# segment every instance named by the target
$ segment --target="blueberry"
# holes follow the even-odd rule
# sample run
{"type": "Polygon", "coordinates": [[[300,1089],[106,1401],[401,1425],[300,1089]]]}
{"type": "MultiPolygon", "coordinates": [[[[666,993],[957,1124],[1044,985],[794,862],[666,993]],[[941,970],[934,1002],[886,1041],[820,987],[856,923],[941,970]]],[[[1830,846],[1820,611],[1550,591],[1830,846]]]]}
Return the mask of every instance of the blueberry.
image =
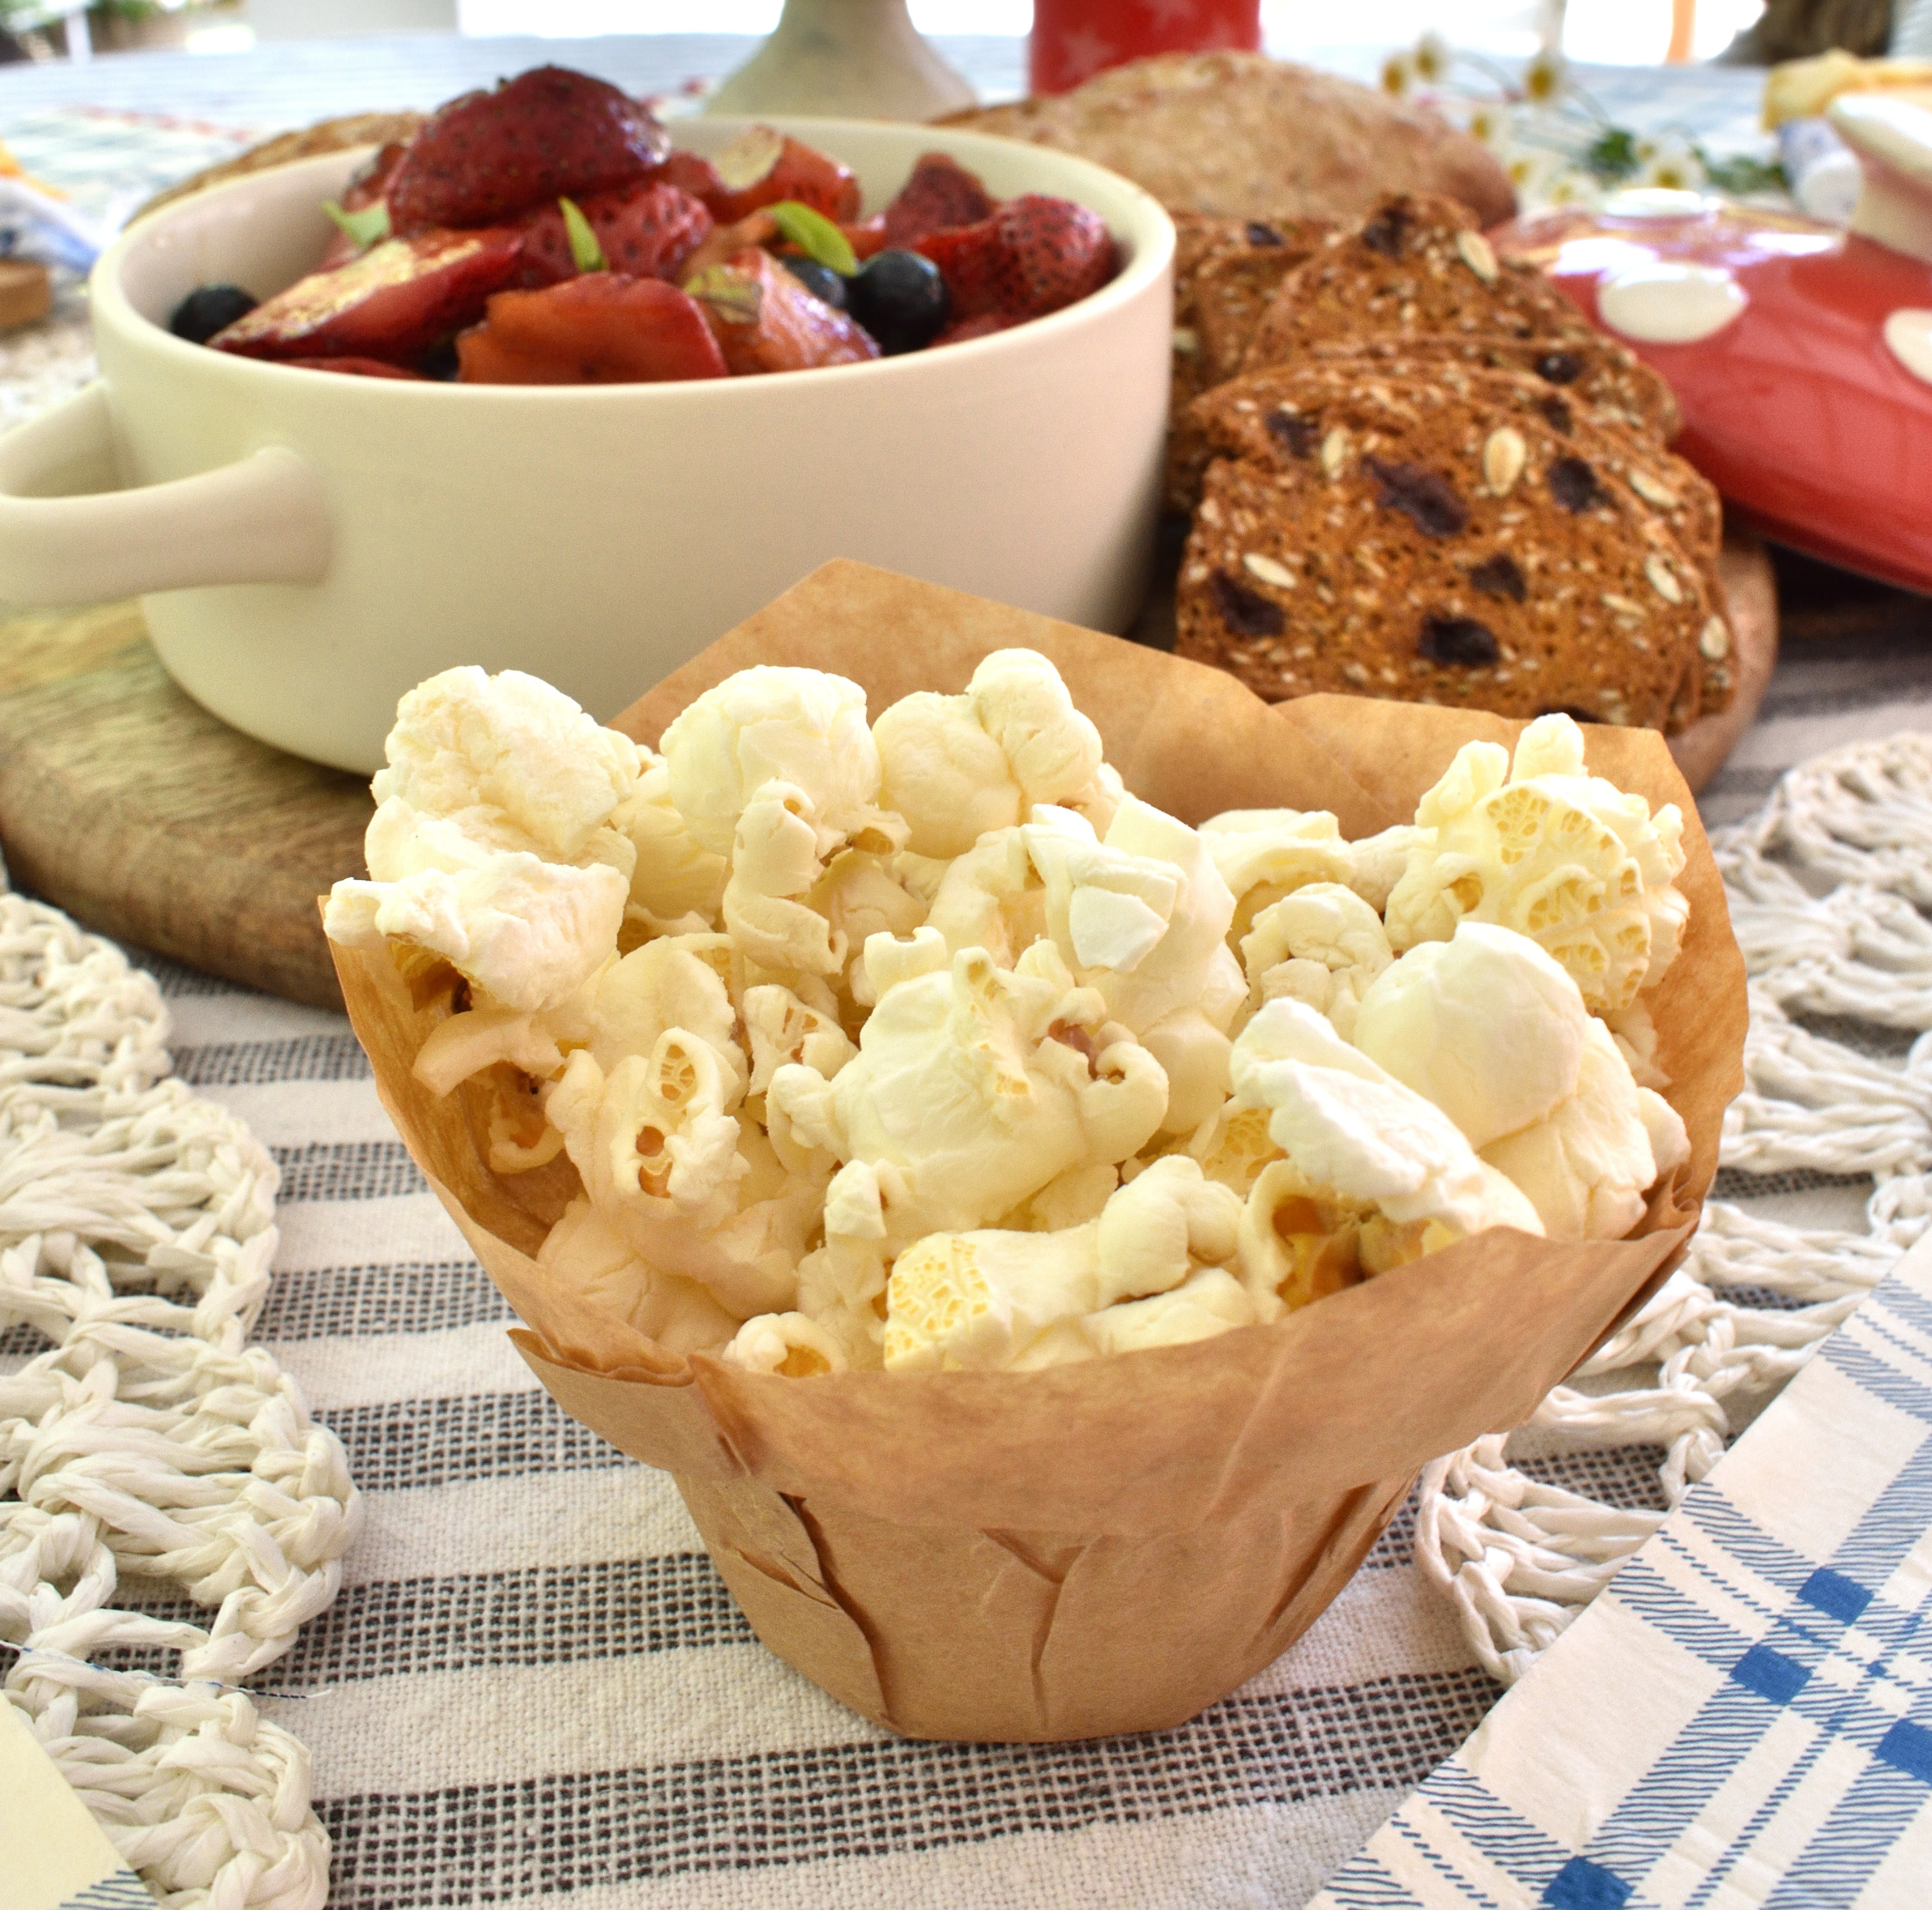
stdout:
{"type": "Polygon", "coordinates": [[[195,289],[175,307],[168,321],[168,329],[176,336],[196,344],[205,344],[218,333],[255,309],[258,301],[243,288],[230,284],[211,284],[195,289]]]}
{"type": "Polygon", "coordinates": [[[834,309],[845,310],[847,300],[846,281],[838,272],[814,258],[781,253],[778,255],[779,262],[815,297],[834,309]]]}
{"type": "Polygon", "coordinates": [[[950,314],[950,298],[939,268],[919,253],[890,248],[875,254],[849,283],[847,308],[877,342],[883,355],[894,355],[919,348],[929,343],[944,326],[950,314]]]}

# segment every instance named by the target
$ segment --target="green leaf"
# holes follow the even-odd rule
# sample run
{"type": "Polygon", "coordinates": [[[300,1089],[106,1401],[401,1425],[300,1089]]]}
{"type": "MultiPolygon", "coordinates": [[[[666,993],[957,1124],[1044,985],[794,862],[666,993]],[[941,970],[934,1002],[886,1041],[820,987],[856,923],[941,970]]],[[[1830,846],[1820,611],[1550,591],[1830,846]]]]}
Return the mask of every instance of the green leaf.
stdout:
{"type": "Polygon", "coordinates": [[[773,217],[783,237],[817,262],[846,277],[857,272],[858,261],[845,232],[818,211],[799,202],[781,201],[762,209],[773,217]]]}
{"type": "Polygon", "coordinates": [[[345,210],[338,202],[327,201],[322,205],[325,213],[359,249],[364,251],[391,236],[390,213],[385,202],[379,201],[368,207],[352,211],[345,210]]]}
{"type": "Polygon", "coordinates": [[[1720,191],[1738,196],[1789,189],[1789,182],[1783,165],[1777,161],[1768,161],[1749,155],[1733,155],[1715,159],[1701,147],[1693,147],[1710,183],[1720,191]]]}
{"type": "Polygon", "coordinates": [[[1600,182],[1608,183],[1631,177],[1640,170],[1641,163],[1636,149],[1636,138],[1628,129],[1607,126],[1581,155],[1581,165],[1600,182]]]}
{"type": "Polygon", "coordinates": [[[559,202],[574,262],[580,273],[608,270],[608,263],[594,229],[578,205],[568,197],[560,197],[559,202]]]}
{"type": "Polygon", "coordinates": [[[734,325],[756,325],[761,314],[762,293],[759,281],[740,269],[721,265],[705,268],[684,282],[682,288],[689,296],[709,306],[723,322],[734,325]]]}

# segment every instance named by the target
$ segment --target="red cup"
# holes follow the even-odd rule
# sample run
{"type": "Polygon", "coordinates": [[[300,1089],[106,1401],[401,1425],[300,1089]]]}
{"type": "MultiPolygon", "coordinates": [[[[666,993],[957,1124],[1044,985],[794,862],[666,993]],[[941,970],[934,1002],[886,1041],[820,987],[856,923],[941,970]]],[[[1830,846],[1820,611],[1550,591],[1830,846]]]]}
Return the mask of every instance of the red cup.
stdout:
{"type": "Polygon", "coordinates": [[[1064,92],[1109,67],[1159,52],[1220,49],[1261,49],[1260,0],[1035,0],[1029,47],[1029,84],[1035,95],[1064,92]]]}

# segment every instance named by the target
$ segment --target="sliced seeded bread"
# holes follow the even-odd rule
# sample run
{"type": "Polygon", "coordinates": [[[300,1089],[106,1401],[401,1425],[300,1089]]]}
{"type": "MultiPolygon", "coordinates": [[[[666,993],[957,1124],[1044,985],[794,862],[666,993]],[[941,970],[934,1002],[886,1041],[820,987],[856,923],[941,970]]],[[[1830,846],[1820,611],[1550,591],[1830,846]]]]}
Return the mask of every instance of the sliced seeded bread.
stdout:
{"type": "Polygon", "coordinates": [[[1520,338],[1500,333],[1457,335],[1406,333],[1339,340],[1314,346],[1310,355],[1318,360],[1345,359],[1365,363],[1399,359],[1408,364],[1458,363],[1472,368],[1516,371],[1537,377],[1550,390],[1667,443],[1681,425],[1676,398],[1662,378],[1617,340],[1603,333],[1561,338],[1520,338]]]}
{"type": "MultiPolygon", "coordinates": [[[[1246,374],[1206,394],[1194,409],[1210,453],[1281,463],[1289,438],[1303,438],[1325,405],[1358,388],[1380,397],[1427,387],[1454,395],[1488,418],[1491,430],[1548,428],[1596,474],[1598,482],[1639,500],[1671,535],[1696,573],[1713,614],[1722,620],[1728,611],[1717,565],[1722,531],[1722,505],[1715,489],[1692,466],[1619,419],[1586,409],[1532,374],[1401,357],[1366,359],[1319,358],[1246,374]]],[[[1705,632],[1689,674],[1674,698],[1675,727],[1727,705],[1733,689],[1727,629],[1705,632]]]]}
{"type": "Polygon", "coordinates": [[[1194,289],[1200,271],[1219,258],[1244,251],[1248,245],[1247,220],[1182,214],[1175,216],[1174,314],[1166,475],[1165,489],[1166,508],[1183,513],[1191,511],[1199,495],[1200,477],[1207,457],[1200,426],[1190,416],[1191,402],[1208,386],[1201,373],[1198,333],[1195,323],[1194,289]]]}
{"type": "Polygon", "coordinates": [[[1282,280],[1324,244],[1333,228],[1310,221],[1251,226],[1251,232],[1279,232],[1279,239],[1263,241],[1215,257],[1197,273],[1194,287],[1194,321],[1203,384],[1211,387],[1239,374],[1257,327],[1282,280]]]}
{"type": "Polygon", "coordinates": [[[1699,644],[1723,632],[1699,573],[1660,514],[1615,473],[1593,436],[1584,456],[1576,434],[1434,382],[1366,381],[1311,367],[1279,374],[1273,402],[1263,407],[1250,379],[1228,385],[1196,405],[1213,444],[1228,453],[1211,464],[1179,579],[1177,652],[1227,668],[1270,701],[1329,689],[1530,715],[1557,708],[1594,721],[1657,726],[1688,720],[1685,679],[1695,675],[1699,644]]]}
{"type": "Polygon", "coordinates": [[[1275,286],[1286,272],[1309,257],[1333,228],[1324,221],[1281,218],[1271,221],[1178,220],[1175,326],[1165,495],[1169,510],[1190,512],[1199,499],[1200,478],[1208,457],[1201,430],[1188,411],[1195,396],[1238,371],[1250,336],[1275,286]]]}
{"type": "Polygon", "coordinates": [[[1502,334],[1554,339],[1599,336],[1539,270],[1516,260],[1499,260],[1468,212],[1453,200],[1418,195],[1385,197],[1364,223],[1336,236],[1283,279],[1258,327],[1245,363],[1249,370],[1294,360],[1321,344],[1388,333],[1502,334]]]}

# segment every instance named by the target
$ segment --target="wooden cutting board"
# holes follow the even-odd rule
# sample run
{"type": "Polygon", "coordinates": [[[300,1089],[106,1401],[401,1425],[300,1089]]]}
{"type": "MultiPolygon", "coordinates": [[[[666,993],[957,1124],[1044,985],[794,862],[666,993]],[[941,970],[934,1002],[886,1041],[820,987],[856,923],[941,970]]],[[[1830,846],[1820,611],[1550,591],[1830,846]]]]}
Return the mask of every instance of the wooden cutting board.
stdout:
{"type": "MultiPolygon", "coordinates": [[[[340,999],[315,903],[337,878],[364,874],[362,839],[373,807],[362,778],[308,764],[241,735],[201,709],[172,684],[150,646],[138,605],[35,613],[0,628],[0,843],[17,884],[58,905],[85,924],[192,966],[293,1000],[339,1008],[340,999]]],[[[1729,541],[1723,560],[1738,647],[1739,691],[1730,709],[1675,738],[1672,747],[1694,789],[1712,776],[1760,704],[1777,655],[1777,604],[1770,566],[1755,539],[1729,541]]],[[[1172,644],[1172,594],[1156,597],[1136,634],[1147,640],[1172,644]]]]}
{"type": "Polygon", "coordinates": [[[296,1000],[340,1008],[340,997],[321,931],[315,899],[340,877],[363,874],[362,839],[373,807],[365,779],[309,764],[240,735],[193,703],[167,677],[148,640],[138,605],[35,613],[0,629],[0,840],[15,883],[58,905],[86,925],[194,966],[296,1000]]]}

